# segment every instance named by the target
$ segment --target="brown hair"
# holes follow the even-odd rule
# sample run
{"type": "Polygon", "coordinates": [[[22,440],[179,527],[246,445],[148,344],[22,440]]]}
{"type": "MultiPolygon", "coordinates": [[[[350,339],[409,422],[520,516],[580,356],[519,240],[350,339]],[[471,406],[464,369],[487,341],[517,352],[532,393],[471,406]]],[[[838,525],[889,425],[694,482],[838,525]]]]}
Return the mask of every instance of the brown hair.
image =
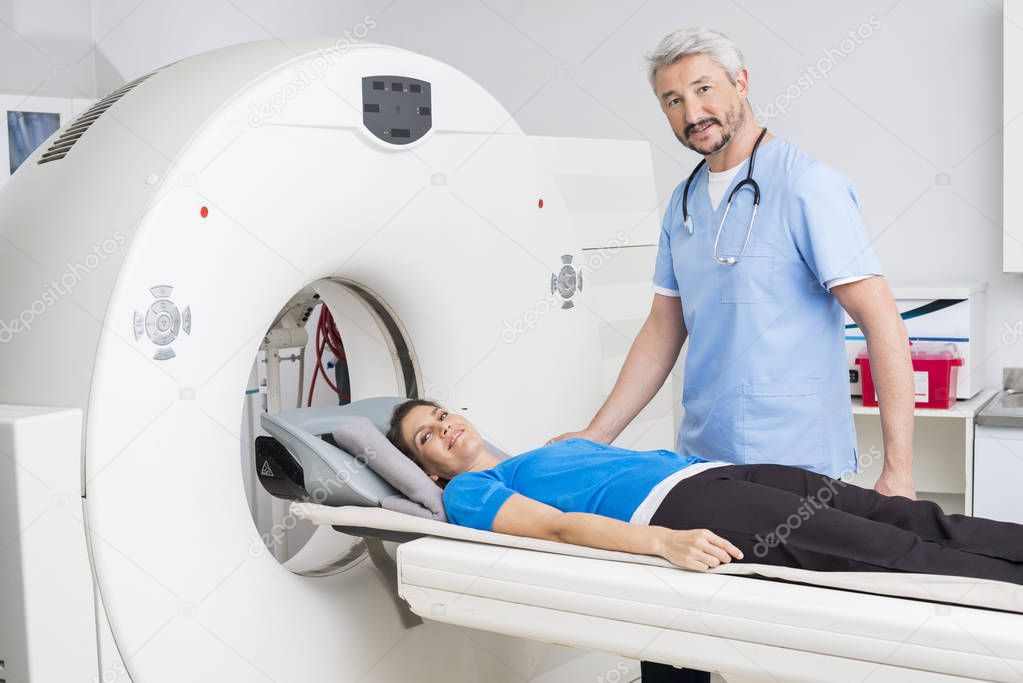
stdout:
{"type": "Polygon", "coordinates": [[[422,466],[414,453],[411,444],[406,443],[401,433],[401,426],[402,422],[412,409],[418,406],[431,406],[437,408],[444,408],[433,400],[416,398],[406,401],[395,406],[393,410],[386,436],[391,443],[414,462],[422,466]]]}

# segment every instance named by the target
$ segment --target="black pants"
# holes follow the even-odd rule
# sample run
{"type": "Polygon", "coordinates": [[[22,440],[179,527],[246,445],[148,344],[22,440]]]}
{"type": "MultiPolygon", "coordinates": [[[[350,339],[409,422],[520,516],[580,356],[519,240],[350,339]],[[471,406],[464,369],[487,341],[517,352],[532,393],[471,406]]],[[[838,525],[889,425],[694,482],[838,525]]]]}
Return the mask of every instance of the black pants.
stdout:
{"type": "MultiPolygon", "coordinates": [[[[1023,584],[1023,525],[956,514],[946,515],[936,503],[883,494],[797,467],[775,464],[723,466],[704,471],[678,483],[667,495],[652,517],[649,524],[676,529],[706,528],[740,548],[745,559],[731,561],[768,564],[823,571],[892,571],[974,577],[1023,584]]],[[[709,680],[709,674],[650,662],[642,662],[643,683],[662,681],[694,683],[709,680]]]]}

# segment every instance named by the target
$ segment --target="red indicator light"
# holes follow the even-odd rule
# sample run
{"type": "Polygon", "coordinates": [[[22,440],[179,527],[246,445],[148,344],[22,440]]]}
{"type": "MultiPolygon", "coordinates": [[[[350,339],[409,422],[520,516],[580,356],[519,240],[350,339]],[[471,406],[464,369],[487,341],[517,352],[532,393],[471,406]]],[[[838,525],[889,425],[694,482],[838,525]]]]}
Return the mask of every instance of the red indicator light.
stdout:
{"type": "Polygon", "coordinates": [[[543,200],[541,197],[538,201],[538,208],[543,208],[543,200]]]}
{"type": "Polygon", "coordinates": [[[200,210],[200,214],[203,218],[207,217],[209,212],[207,207],[203,206],[200,210]]]}

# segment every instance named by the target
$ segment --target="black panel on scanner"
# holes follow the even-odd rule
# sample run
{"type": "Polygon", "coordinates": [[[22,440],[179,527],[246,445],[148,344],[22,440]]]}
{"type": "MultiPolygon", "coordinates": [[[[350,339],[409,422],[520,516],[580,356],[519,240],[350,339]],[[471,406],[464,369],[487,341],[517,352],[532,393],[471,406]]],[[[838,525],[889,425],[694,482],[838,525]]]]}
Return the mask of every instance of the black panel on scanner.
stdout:
{"type": "Polygon", "coordinates": [[[421,138],[432,127],[431,86],[429,82],[407,77],[391,75],[366,76],[362,80],[363,112],[363,122],[366,128],[381,140],[398,145],[408,144],[421,138]]]}
{"type": "Polygon", "coordinates": [[[304,473],[302,467],[291,455],[284,446],[271,436],[258,436],[255,440],[255,467],[260,482],[265,490],[273,496],[291,500],[304,500],[307,496],[304,485],[304,473]]]}

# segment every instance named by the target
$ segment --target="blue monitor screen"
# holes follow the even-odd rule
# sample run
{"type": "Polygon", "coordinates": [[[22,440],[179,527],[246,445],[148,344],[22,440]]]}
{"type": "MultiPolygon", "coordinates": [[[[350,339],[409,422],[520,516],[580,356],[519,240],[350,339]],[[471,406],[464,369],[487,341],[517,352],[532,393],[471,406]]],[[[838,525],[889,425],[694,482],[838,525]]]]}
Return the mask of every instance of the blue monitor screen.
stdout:
{"type": "Polygon", "coordinates": [[[12,174],[34,150],[60,128],[60,117],[59,113],[8,111],[7,115],[10,173],[12,174]]]}

